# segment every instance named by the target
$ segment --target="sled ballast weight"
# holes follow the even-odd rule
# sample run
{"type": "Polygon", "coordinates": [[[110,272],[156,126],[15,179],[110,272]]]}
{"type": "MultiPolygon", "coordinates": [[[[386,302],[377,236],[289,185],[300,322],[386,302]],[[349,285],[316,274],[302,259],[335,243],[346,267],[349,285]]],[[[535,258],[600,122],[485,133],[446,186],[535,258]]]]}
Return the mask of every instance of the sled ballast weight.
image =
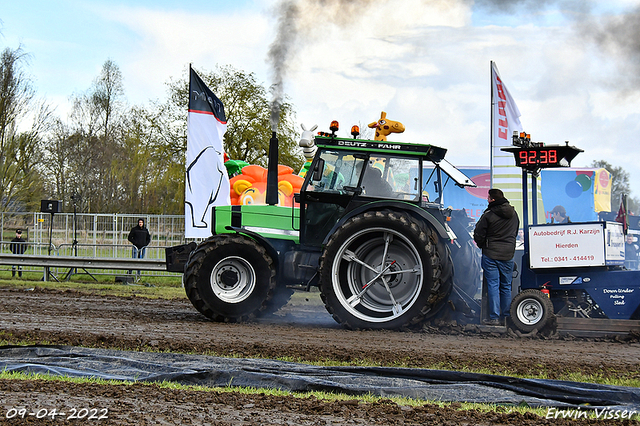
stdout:
{"type": "Polygon", "coordinates": [[[325,306],[337,322],[350,329],[396,329],[419,324],[435,315],[446,305],[453,305],[452,288],[456,287],[456,301],[464,300],[463,294],[475,294],[480,277],[477,259],[467,227],[468,219],[464,212],[443,208],[442,191],[444,185],[476,186],[473,182],[444,159],[446,149],[430,145],[315,136],[317,150],[293,208],[276,205],[249,205],[214,207],[212,215],[212,236],[202,242],[191,252],[185,265],[171,265],[184,272],[183,281],[189,299],[200,312],[213,320],[234,322],[248,320],[266,311],[274,311],[285,305],[295,288],[318,287],[325,306]]]}

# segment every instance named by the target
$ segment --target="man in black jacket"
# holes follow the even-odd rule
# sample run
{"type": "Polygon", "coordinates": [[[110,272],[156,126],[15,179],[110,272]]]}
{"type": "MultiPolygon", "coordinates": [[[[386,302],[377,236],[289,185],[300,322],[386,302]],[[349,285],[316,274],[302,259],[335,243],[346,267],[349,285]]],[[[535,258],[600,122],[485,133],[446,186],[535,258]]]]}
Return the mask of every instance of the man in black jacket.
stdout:
{"type": "MultiPolygon", "coordinates": [[[[11,240],[10,248],[11,252],[15,255],[20,255],[24,254],[27,248],[26,241],[22,237],[22,233],[21,229],[17,229],[15,238],[11,240]]],[[[12,265],[12,277],[15,277],[16,271],[16,267],[17,269],[19,277],[22,277],[22,266],[18,266],[12,265]]]]}
{"type": "Polygon", "coordinates": [[[500,189],[489,189],[488,194],[488,207],[475,226],[474,239],[478,247],[482,249],[482,266],[485,280],[487,284],[489,317],[484,324],[493,325],[499,325],[501,316],[505,318],[509,316],[511,300],[511,288],[516,240],[520,223],[515,209],[511,206],[500,189]]]}
{"type": "MultiPolygon", "coordinates": [[[[149,244],[151,240],[150,234],[148,230],[144,225],[144,219],[140,218],[138,221],[138,225],[132,228],[128,236],[128,241],[132,243],[134,247],[132,249],[132,257],[142,259],[145,255],[146,248],[149,244]]],[[[138,273],[139,276],[139,270],[138,273]]]]}

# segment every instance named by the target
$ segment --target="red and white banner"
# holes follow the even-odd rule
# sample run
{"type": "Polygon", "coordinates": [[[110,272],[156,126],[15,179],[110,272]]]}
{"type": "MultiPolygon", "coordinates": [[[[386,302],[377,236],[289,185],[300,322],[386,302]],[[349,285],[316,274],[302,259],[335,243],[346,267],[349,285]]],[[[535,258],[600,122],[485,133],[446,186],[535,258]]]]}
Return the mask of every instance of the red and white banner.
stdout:
{"type": "Polygon", "coordinates": [[[212,206],[230,205],[230,190],[229,179],[224,161],[223,137],[227,127],[223,104],[204,83],[193,69],[190,69],[190,81],[189,104],[187,127],[187,140],[185,190],[185,238],[206,238],[211,236],[211,218],[212,206]]]}
{"type": "MultiPolygon", "coordinates": [[[[501,151],[501,147],[512,147],[514,131],[521,132],[523,128],[519,118],[521,114],[518,107],[500,76],[496,65],[492,60],[491,65],[492,93],[492,124],[491,147],[491,187],[500,189],[504,192],[505,196],[515,208],[522,222],[523,218],[522,195],[522,169],[517,167],[512,153],[501,151]]],[[[538,222],[544,223],[545,219],[540,190],[541,182],[538,182],[537,192],[538,222]]],[[[529,224],[533,223],[530,210],[529,224]]],[[[529,200],[531,200],[531,187],[529,187],[529,200]]]]}
{"type": "MultiPolygon", "coordinates": [[[[504,156],[513,160],[513,154],[500,151],[500,148],[505,147],[512,146],[512,141],[513,131],[522,131],[523,129],[519,118],[521,114],[514,100],[501,79],[495,63],[491,61],[492,71],[493,109],[493,154],[496,158],[504,156]]],[[[513,165],[513,161],[509,162],[501,162],[505,165],[513,165]]]]}

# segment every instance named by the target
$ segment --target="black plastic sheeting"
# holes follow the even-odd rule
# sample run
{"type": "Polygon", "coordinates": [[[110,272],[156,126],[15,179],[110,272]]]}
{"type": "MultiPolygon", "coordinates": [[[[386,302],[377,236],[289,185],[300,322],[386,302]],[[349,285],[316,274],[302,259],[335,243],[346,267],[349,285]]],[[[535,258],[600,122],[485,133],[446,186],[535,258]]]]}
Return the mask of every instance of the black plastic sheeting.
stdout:
{"type": "Polygon", "coordinates": [[[505,376],[438,370],[379,367],[323,367],[271,360],[227,358],[184,354],[137,352],[62,346],[0,346],[0,369],[9,372],[35,373],[75,377],[88,377],[117,380],[158,382],[169,381],[184,384],[216,387],[235,386],[277,389],[296,392],[315,391],[337,392],[354,395],[369,394],[384,397],[398,396],[426,400],[450,402],[468,402],[515,405],[522,404],[539,407],[554,407],[581,406],[592,409],[608,408],[640,412],[640,389],[574,382],[537,379],[522,379],[505,376]]]}

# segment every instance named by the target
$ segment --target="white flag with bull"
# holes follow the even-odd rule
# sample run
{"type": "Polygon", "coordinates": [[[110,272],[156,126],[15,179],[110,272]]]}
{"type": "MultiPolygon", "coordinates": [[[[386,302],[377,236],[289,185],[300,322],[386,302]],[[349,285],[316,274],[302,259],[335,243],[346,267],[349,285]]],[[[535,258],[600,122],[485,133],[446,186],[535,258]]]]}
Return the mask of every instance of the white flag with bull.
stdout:
{"type": "Polygon", "coordinates": [[[194,70],[190,68],[189,103],[187,130],[186,174],[185,179],[185,238],[205,238],[211,236],[211,222],[212,206],[230,205],[230,190],[229,179],[224,161],[223,137],[227,127],[223,104],[204,83],[194,70]]]}

